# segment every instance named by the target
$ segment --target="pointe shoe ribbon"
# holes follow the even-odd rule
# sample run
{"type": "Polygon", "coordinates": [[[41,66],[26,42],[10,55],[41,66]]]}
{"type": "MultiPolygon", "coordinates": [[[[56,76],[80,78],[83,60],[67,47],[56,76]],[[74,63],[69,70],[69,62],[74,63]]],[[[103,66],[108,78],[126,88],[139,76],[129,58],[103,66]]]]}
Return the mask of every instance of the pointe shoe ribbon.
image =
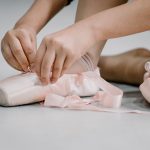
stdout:
{"type": "Polygon", "coordinates": [[[116,108],[120,107],[123,94],[123,91],[116,87],[112,85],[100,77],[99,69],[98,68],[94,71],[89,71],[78,74],[66,74],[61,77],[55,84],[50,84],[46,86],[43,86],[36,75],[37,74],[31,73],[22,74],[10,77],[0,82],[0,105],[7,106],[13,106],[32,103],[37,102],[43,101],[44,106],[54,107],[58,107],[72,109],[81,109],[90,110],[103,111],[102,107],[103,108],[116,108]]]}
{"type": "Polygon", "coordinates": [[[97,68],[94,72],[92,71],[86,72],[81,74],[77,74],[74,83],[72,81],[72,84],[76,84],[79,89],[79,91],[67,93],[70,95],[65,96],[57,95],[53,93],[48,94],[45,99],[44,104],[44,106],[55,107],[65,108],[72,109],[92,110],[95,111],[102,111],[102,108],[106,107],[107,108],[118,108],[120,107],[123,94],[123,91],[116,87],[112,85],[100,77],[100,75],[98,70],[97,68]],[[85,96],[89,95],[89,93],[90,89],[100,89],[100,91],[98,90],[94,90],[96,94],[94,96],[86,98],[80,97],[81,96],[85,96]],[[81,92],[81,93],[79,92],[80,90],[81,92]],[[78,95],[75,94],[78,93],[78,95]]]}

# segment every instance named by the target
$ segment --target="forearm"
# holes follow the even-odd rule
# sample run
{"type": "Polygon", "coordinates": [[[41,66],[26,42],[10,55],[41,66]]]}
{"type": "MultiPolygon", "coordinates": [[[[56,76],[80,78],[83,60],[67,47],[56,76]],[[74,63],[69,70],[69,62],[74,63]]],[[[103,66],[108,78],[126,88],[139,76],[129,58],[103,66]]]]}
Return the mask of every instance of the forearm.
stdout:
{"type": "Polygon", "coordinates": [[[36,0],[31,7],[25,14],[16,24],[14,28],[23,26],[27,26],[35,30],[36,33],[38,33],[47,22],[62,8],[67,4],[67,0],[36,0]]]}
{"type": "Polygon", "coordinates": [[[136,0],[122,5],[99,13],[83,21],[82,23],[85,23],[86,27],[88,25],[92,30],[95,35],[96,41],[104,40],[108,39],[113,38],[124,36],[136,33],[145,31],[150,29],[150,11],[149,13],[150,7],[150,1],[148,0],[136,0]]]}

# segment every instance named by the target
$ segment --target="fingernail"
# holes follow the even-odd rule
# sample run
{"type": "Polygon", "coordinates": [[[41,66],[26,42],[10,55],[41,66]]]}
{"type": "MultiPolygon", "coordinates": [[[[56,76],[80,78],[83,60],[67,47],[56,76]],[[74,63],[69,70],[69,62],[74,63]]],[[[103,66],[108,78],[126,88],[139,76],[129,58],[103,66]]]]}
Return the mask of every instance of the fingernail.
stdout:
{"type": "Polygon", "coordinates": [[[51,81],[52,85],[53,84],[57,81],[55,78],[52,78],[51,81]]]}
{"type": "Polygon", "coordinates": [[[46,84],[46,81],[45,80],[41,80],[42,83],[45,84],[46,84]]]}
{"type": "Polygon", "coordinates": [[[43,86],[44,85],[45,85],[49,84],[45,81],[42,81],[43,86]]]}
{"type": "Polygon", "coordinates": [[[61,78],[64,74],[64,73],[63,71],[60,75],[61,78]]]}
{"type": "Polygon", "coordinates": [[[27,68],[22,69],[25,70],[23,71],[27,73],[28,71],[29,73],[29,69],[27,68]]]}
{"type": "Polygon", "coordinates": [[[37,71],[35,69],[35,65],[33,64],[32,63],[30,68],[32,72],[33,72],[37,71]]]}
{"type": "Polygon", "coordinates": [[[47,85],[48,83],[46,80],[41,78],[41,81],[43,85],[47,85]]]}
{"type": "Polygon", "coordinates": [[[31,72],[31,67],[29,65],[27,69],[28,69],[28,72],[31,72]]]}

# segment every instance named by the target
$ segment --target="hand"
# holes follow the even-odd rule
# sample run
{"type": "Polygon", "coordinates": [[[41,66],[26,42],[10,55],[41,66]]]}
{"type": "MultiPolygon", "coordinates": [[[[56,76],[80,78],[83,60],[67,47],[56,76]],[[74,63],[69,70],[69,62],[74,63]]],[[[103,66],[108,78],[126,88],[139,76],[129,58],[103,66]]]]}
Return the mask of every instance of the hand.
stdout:
{"type": "Polygon", "coordinates": [[[79,24],[80,25],[74,25],[69,28],[66,29],[56,33],[49,35],[46,36],[43,40],[37,52],[35,63],[35,69],[42,82],[47,85],[51,80],[52,83],[56,82],[58,78],[62,75],[71,67],[73,63],[86,53],[86,51],[94,44],[94,39],[91,30],[86,28],[83,24],[83,26],[79,24]]]}
{"type": "Polygon", "coordinates": [[[1,43],[1,47],[2,53],[8,64],[12,66],[14,68],[21,71],[28,72],[30,67],[32,68],[33,65],[36,52],[36,33],[31,28],[27,27],[20,27],[13,29],[7,32],[4,37],[1,43]]]}

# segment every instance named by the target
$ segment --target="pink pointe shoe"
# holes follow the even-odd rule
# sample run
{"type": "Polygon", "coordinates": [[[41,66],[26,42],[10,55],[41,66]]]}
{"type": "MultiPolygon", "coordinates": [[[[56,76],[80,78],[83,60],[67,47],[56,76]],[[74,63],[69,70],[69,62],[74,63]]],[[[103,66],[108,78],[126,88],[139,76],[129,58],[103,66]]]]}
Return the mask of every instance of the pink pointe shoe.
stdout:
{"type": "Polygon", "coordinates": [[[0,105],[5,106],[13,106],[26,104],[44,101],[44,106],[51,107],[58,107],[72,109],[82,109],[100,111],[105,107],[108,108],[116,108],[120,107],[123,94],[123,91],[116,87],[112,85],[100,77],[99,68],[94,68],[92,62],[88,56],[85,56],[81,61],[81,65],[77,66],[83,66],[85,70],[80,73],[72,74],[65,74],[54,84],[42,85],[35,73],[30,73],[22,74],[10,77],[4,80],[0,81],[0,105]],[[91,96],[88,99],[87,96],[91,96]]]}
{"type": "Polygon", "coordinates": [[[144,75],[144,81],[140,86],[140,90],[145,99],[150,103],[150,62],[149,61],[145,63],[145,67],[146,73],[144,75]]]}
{"type": "Polygon", "coordinates": [[[101,78],[99,73],[99,69],[97,67],[97,69],[93,71],[89,71],[78,74],[66,74],[61,77],[55,84],[48,84],[47,86],[43,86],[39,80],[35,73],[30,73],[22,74],[10,77],[0,82],[0,105],[5,106],[13,106],[27,104],[37,102],[44,101],[44,106],[59,107],[64,107],[76,109],[78,108],[87,107],[91,109],[99,109],[93,104],[98,103],[102,106],[105,107],[117,108],[120,107],[123,93],[122,90],[121,90],[107,82],[103,79],[101,78]],[[83,97],[86,96],[93,96],[87,99],[85,98],[80,98],[83,97]]]}

